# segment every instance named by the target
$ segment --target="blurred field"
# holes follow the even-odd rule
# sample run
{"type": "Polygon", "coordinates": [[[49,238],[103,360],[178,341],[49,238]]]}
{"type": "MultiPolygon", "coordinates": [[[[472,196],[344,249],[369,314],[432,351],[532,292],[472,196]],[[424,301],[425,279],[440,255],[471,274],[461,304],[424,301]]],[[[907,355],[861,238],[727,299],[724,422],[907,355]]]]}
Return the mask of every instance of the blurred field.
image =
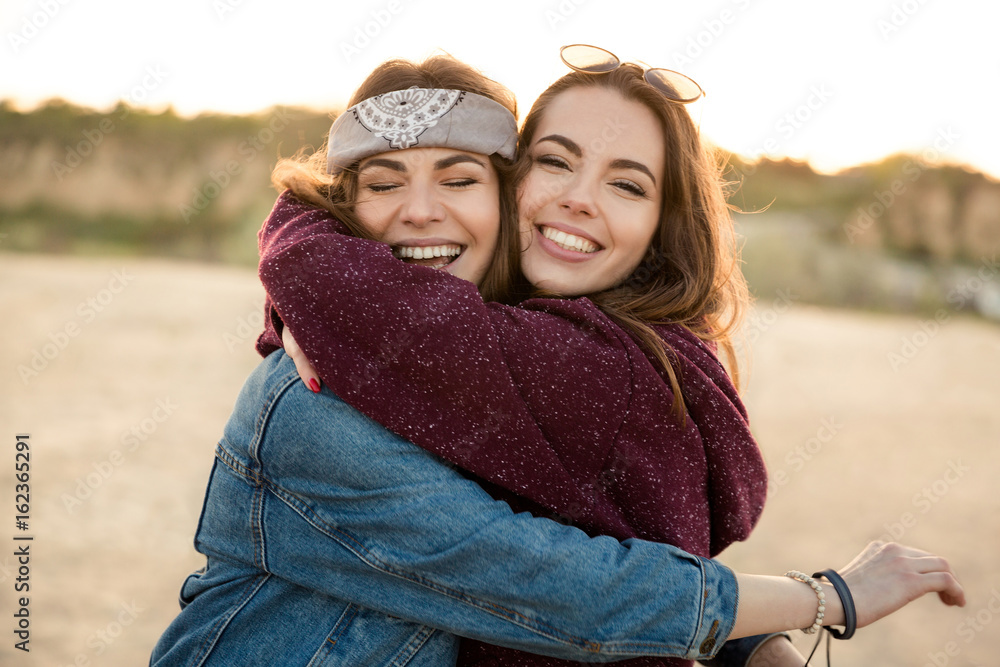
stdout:
{"type": "MultiPolygon", "coordinates": [[[[8,459],[0,468],[8,521],[0,557],[1,629],[0,662],[5,665],[143,665],[156,639],[177,611],[176,594],[184,575],[202,564],[191,544],[214,447],[243,379],[258,361],[251,344],[259,329],[262,293],[252,270],[143,259],[92,259],[0,254],[0,306],[9,314],[0,355],[0,433],[8,459]],[[31,654],[12,649],[13,519],[13,444],[16,433],[32,434],[31,654]],[[36,351],[37,375],[20,375],[19,367],[30,368],[36,351]]],[[[929,318],[865,314],[808,307],[794,300],[761,303],[747,330],[752,344],[752,368],[746,397],[755,431],[771,467],[774,488],[764,519],[749,542],[732,548],[723,559],[740,570],[779,574],[792,567],[808,571],[844,565],[865,542],[890,532],[915,545],[949,556],[968,590],[969,607],[954,611],[929,598],[833,647],[838,665],[995,665],[1000,654],[1000,446],[1000,327],[954,313],[935,326],[929,318]]]]}

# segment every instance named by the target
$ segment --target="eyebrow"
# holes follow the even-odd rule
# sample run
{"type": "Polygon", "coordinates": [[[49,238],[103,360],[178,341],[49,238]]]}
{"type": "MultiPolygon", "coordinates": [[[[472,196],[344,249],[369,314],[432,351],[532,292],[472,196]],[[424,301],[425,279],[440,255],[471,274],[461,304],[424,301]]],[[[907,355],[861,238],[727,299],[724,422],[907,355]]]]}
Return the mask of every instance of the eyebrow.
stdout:
{"type": "MultiPolygon", "coordinates": [[[[565,136],[556,134],[552,134],[541,138],[535,143],[540,143],[546,141],[550,141],[560,145],[577,157],[582,157],[583,153],[582,149],[577,143],[565,136]]],[[[612,161],[610,166],[614,168],[633,169],[645,174],[651,179],[654,185],[656,185],[656,178],[648,167],[643,163],[630,159],[620,158],[612,161]]]]}
{"type": "Polygon", "coordinates": [[[541,138],[535,143],[540,143],[546,141],[550,141],[559,144],[569,151],[577,157],[582,157],[582,149],[577,143],[562,135],[552,134],[541,138]]]}
{"type": "MultiPolygon", "coordinates": [[[[485,168],[485,164],[480,160],[468,154],[459,153],[437,160],[434,164],[434,170],[443,170],[456,164],[465,163],[473,163],[481,167],[485,168]]],[[[407,173],[406,165],[401,161],[384,158],[372,158],[364,163],[359,169],[359,173],[371,167],[384,167],[402,173],[407,173]]]]}
{"type": "Polygon", "coordinates": [[[384,167],[398,172],[405,173],[407,170],[405,165],[399,161],[382,158],[373,158],[362,164],[359,169],[359,173],[371,167],[384,167]]]}
{"type": "Polygon", "coordinates": [[[436,161],[434,165],[435,170],[441,170],[460,163],[473,163],[485,168],[485,164],[480,160],[470,155],[462,153],[458,153],[436,161]]]}
{"type": "Polygon", "coordinates": [[[611,168],[620,168],[637,170],[647,175],[652,181],[655,187],[656,183],[656,179],[650,170],[643,163],[628,159],[617,159],[611,162],[611,168]]]}

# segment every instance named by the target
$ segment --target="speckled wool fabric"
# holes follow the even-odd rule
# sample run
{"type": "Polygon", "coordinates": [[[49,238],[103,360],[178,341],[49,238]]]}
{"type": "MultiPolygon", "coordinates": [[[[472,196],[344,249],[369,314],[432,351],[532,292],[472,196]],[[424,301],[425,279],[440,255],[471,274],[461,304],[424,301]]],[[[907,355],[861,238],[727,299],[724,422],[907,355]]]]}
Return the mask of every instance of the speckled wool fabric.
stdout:
{"type": "MultiPolygon", "coordinates": [[[[587,299],[531,299],[515,307],[483,302],[475,286],[442,271],[406,264],[393,257],[388,245],[347,236],[345,227],[329,214],[284,193],[260,231],[260,277],[268,294],[268,324],[256,347],[265,356],[279,347],[282,322],[288,325],[327,386],[349,404],[391,430],[480,478],[489,492],[520,510],[567,519],[591,534],[666,542],[706,558],[748,535],[763,509],[767,473],[736,391],[711,348],[679,325],[658,327],[665,341],[674,349],[689,416],[683,426],[671,413],[673,398],[669,383],[643,349],[587,299]]],[[[567,662],[463,641],[462,664],[559,665],[567,662]]],[[[681,665],[681,660],[637,659],[623,665],[681,665]]]]}

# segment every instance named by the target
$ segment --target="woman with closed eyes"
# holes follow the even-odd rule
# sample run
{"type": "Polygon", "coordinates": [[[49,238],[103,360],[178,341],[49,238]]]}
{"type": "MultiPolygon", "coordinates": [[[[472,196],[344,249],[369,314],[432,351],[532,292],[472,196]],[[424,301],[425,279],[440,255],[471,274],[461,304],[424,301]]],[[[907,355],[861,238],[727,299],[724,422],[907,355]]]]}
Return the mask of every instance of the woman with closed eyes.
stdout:
{"type": "MultiPolygon", "coordinates": [[[[682,106],[686,93],[653,83],[638,66],[623,65],[605,73],[573,72],[543,93],[523,125],[514,177],[519,208],[515,232],[504,197],[504,116],[464,86],[433,79],[362,93],[332,129],[327,163],[334,180],[326,191],[291,179],[261,233],[261,278],[269,296],[269,326],[257,346],[267,357],[245,388],[219,449],[197,541],[209,562],[181,591],[187,606],[158,647],[162,656],[200,656],[188,664],[518,664],[540,665],[636,658],[636,664],[681,664],[715,655],[726,639],[757,635],[748,648],[723,664],[743,664],[768,633],[827,624],[865,626],[925,592],[938,591],[947,603],[962,603],[961,589],[943,560],[896,545],[872,545],[839,574],[854,593],[856,614],[821,577],[812,589],[790,578],[737,575],[711,559],[733,541],[747,537],[762,508],[767,477],[736,389],[715,353],[728,343],[745,295],[718,176],[682,106]],[[303,377],[327,385],[317,396],[302,389],[291,361],[278,348],[291,331],[301,348],[303,377]],[[824,616],[818,616],[816,590],[829,594],[824,616]],[[465,108],[478,114],[465,124],[452,114],[465,108]],[[524,278],[516,290],[505,289],[505,277],[524,278]]],[[[789,644],[779,664],[802,664],[789,644]]]]}

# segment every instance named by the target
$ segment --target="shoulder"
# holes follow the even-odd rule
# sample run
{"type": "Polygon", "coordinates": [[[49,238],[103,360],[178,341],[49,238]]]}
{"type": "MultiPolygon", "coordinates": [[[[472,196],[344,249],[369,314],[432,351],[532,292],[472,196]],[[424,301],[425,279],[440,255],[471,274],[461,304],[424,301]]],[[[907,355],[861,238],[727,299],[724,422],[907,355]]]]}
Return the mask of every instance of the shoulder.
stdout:
{"type": "Polygon", "coordinates": [[[655,330],[664,342],[679,351],[683,351],[685,355],[712,361],[721,367],[721,363],[718,359],[718,345],[713,341],[703,339],[686,326],[676,323],[654,324],[655,330]]]}
{"type": "Polygon", "coordinates": [[[587,297],[567,298],[552,298],[546,297],[528,299],[518,304],[512,311],[519,311],[532,320],[548,323],[549,326],[569,332],[576,339],[582,340],[588,338],[619,348],[631,339],[628,333],[587,297]]]}

